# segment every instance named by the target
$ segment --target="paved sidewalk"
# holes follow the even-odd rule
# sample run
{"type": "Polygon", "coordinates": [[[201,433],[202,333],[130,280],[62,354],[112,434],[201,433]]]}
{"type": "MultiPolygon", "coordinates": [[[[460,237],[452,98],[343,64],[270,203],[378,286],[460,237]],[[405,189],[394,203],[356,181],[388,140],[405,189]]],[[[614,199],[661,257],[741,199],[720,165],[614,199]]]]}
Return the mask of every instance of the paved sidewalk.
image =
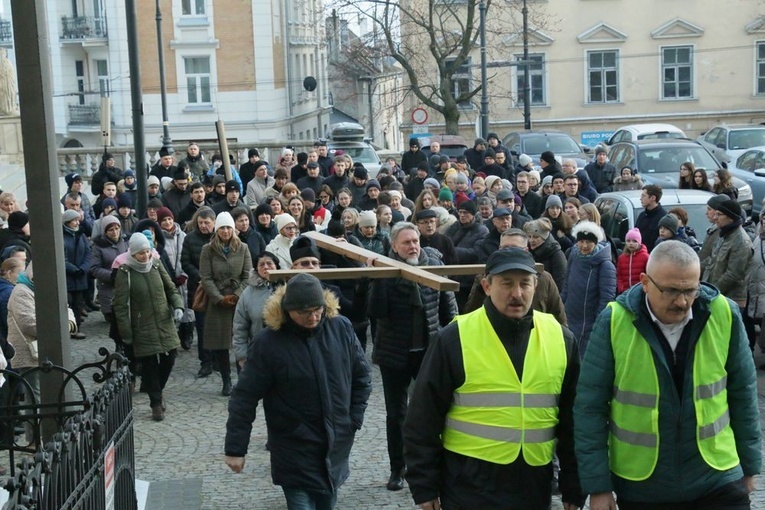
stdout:
{"type": "MultiPolygon", "coordinates": [[[[167,411],[165,422],[152,422],[147,395],[139,393],[134,394],[135,423],[136,478],[150,482],[146,510],[181,510],[242,508],[264,510],[281,510],[286,508],[281,490],[271,483],[268,453],[265,449],[266,431],[261,413],[255,421],[245,468],[241,474],[233,474],[223,463],[223,445],[227,412],[227,399],[220,395],[221,381],[217,373],[205,379],[196,379],[198,364],[195,345],[190,352],[181,350],[166,390],[167,411]]],[[[373,389],[363,428],[358,435],[351,456],[351,476],[340,490],[337,508],[362,510],[403,508],[412,509],[414,505],[408,491],[390,492],[384,488],[388,475],[383,394],[379,370],[373,367],[373,389]]],[[[113,351],[113,342],[107,337],[107,328],[100,313],[91,313],[82,328],[88,339],[72,342],[73,361],[75,365],[98,359],[97,348],[103,345],[113,351]]],[[[752,508],[765,508],[765,481],[757,480],[761,490],[754,494],[752,508]]],[[[760,410],[765,422],[765,372],[759,371],[760,410]]],[[[765,354],[757,353],[757,364],[765,363],[765,354]]],[[[551,510],[560,510],[563,506],[555,499],[551,510]]]]}

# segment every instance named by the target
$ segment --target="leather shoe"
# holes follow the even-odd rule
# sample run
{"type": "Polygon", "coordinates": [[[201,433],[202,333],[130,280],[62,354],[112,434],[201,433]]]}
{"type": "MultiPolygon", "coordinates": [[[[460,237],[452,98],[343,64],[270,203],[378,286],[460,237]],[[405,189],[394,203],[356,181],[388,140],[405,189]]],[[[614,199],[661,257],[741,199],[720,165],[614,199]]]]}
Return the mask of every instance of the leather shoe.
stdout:
{"type": "Polygon", "coordinates": [[[222,392],[221,392],[223,396],[230,396],[232,391],[232,384],[230,380],[228,380],[223,382],[222,392]]]}
{"type": "Polygon", "coordinates": [[[163,421],[164,419],[164,412],[161,405],[156,405],[158,406],[152,406],[152,419],[155,421],[163,421]]]}
{"type": "Polygon", "coordinates": [[[203,378],[207,377],[212,374],[212,366],[208,364],[203,364],[200,368],[197,374],[198,379],[199,378],[203,378]]]}
{"type": "Polygon", "coordinates": [[[69,335],[71,339],[76,339],[81,340],[86,338],[86,334],[80,332],[76,332],[69,335]]]}
{"type": "Polygon", "coordinates": [[[386,486],[387,490],[392,491],[398,491],[404,489],[404,480],[403,476],[405,472],[405,468],[401,470],[394,470],[392,471],[386,486]]]}

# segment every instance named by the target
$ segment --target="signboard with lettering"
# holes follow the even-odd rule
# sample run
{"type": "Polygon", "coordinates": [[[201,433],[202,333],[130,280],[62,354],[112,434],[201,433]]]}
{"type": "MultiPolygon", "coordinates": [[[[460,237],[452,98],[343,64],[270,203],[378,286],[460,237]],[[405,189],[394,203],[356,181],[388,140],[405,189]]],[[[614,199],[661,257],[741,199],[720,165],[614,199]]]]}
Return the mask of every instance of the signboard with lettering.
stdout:
{"type": "Polygon", "coordinates": [[[593,148],[600,144],[604,144],[613,135],[613,131],[590,131],[586,132],[581,132],[580,137],[581,143],[589,146],[593,148]]]}
{"type": "Polygon", "coordinates": [[[413,130],[413,134],[424,134],[429,133],[429,125],[427,124],[423,124],[421,125],[416,125],[412,126],[413,130]]]}

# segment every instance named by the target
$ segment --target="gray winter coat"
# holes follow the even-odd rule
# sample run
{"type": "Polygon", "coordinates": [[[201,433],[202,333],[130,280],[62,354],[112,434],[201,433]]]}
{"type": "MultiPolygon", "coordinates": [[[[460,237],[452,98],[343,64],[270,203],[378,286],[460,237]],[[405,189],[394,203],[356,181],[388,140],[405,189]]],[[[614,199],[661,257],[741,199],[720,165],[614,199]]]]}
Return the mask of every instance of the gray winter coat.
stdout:
{"type": "Polygon", "coordinates": [[[243,291],[234,313],[232,350],[237,361],[246,359],[249,345],[264,327],[264,305],[273,292],[274,288],[271,284],[260,277],[254,268],[250,275],[247,288],[243,291]]]}
{"type": "Polygon", "coordinates": [[[706,266],[703,273],[702,280],[716,286],[721,293],[741,306],[746,302],[747,292],[747,277],[749,273],[749,268],[752,261],[753,249],[752,243],[743,228],[739,226],[725,235],[724,228],[720,229],[720,237],[716,241],[706,262],[706,266]]]}
{"type": "Polygon", "coordinates": [[[92,250],[93,260],[90,270],[90,274],[95,278],[98,290],[98,297],[102,313],[107,314],[112,312],[113,281],[112,278],[112,264],[117,256],[128,251],[128,242],[121,238],[116,244],[104,236],[98,236],[93,241],[93,246],[92,250]]]}

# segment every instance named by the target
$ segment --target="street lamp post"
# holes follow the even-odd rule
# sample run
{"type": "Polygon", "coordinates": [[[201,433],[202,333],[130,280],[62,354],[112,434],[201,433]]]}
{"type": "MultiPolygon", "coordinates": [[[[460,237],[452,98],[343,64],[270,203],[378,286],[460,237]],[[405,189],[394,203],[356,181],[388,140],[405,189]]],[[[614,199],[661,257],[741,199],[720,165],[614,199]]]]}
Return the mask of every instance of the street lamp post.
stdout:
{"type": "Polygon", "coordinates": [[[486,0],[481,0],[479,5],[480,21],[480,42],[481,64],[481,137],[485,138],[489,131],[489,105],[487,85],[487,72],[486,49],[486,0]]]}
{"type": "Polygon", "coordinates": [[[524,71],[523,97],[524,103],[524,130],[531,130],[530,93],[530,70],[528,44],[528,19],[527,0],[523,0],[522,14],[523,20],[523,49],[524,71]]]}
{"type": "Polygon", "coordinates": [[[156,0],[156,19],[157,29],[158,51],[158,61],[160,78],[161,96],[162,119],[163,131],[162,147],[170,154],[174,152],[172,146],[172,140],[169,133],[169,123],[167,109],[166,85],[164,61],[164,51],[162,25],[162,15],[160,7],[160,0],[156,0]]]}

